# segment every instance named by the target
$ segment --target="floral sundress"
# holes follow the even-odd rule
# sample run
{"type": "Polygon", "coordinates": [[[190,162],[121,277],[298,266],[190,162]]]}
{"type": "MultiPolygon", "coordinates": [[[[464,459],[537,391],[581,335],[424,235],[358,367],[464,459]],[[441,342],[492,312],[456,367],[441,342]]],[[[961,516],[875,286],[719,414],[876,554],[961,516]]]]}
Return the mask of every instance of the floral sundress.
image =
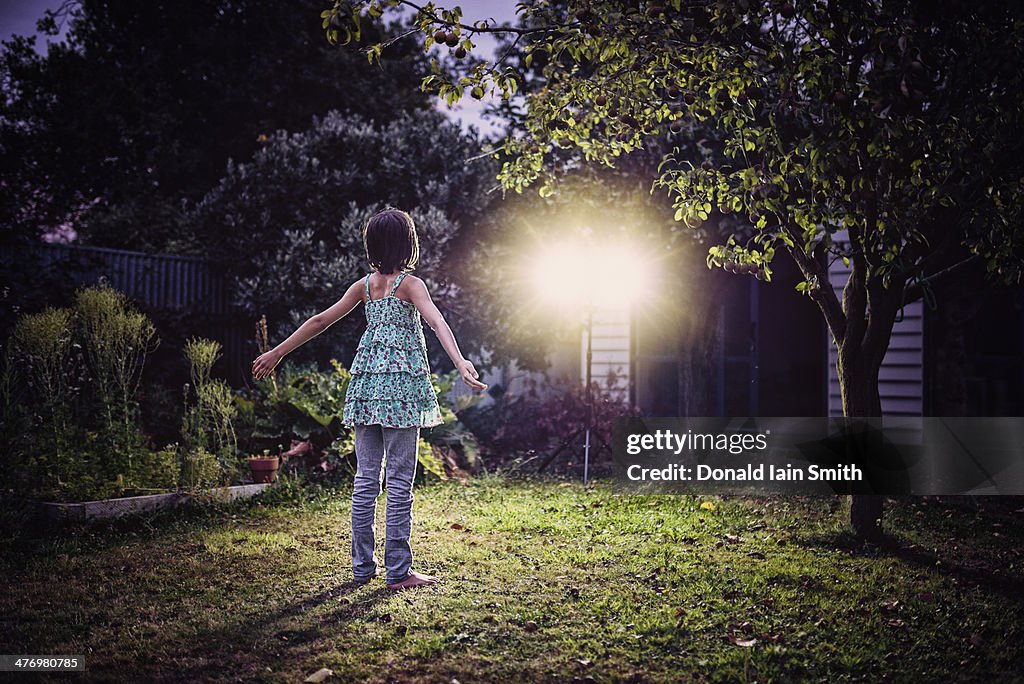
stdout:
{"type": "Polygon", "coordinates": [[[435,391],[432,384],[420,314],[415,305],[393,295],[406,274],[400,273],[388,295],[378,300],[371,300],[367,275],[364,281],[366,292],[365,310],[367,327],[360,340],[350,369],[351,379],[347,390],[342,421],[347,426],[379,424],[384,427],[399,428],[436,426],[443,422],[435,391]]]}

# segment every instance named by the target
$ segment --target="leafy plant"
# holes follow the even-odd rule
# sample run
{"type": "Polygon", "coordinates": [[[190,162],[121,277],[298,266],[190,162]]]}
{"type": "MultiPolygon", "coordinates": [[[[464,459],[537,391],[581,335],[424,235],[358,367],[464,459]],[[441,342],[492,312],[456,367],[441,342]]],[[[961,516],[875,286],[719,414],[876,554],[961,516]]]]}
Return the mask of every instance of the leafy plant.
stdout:
{"type": "Polygon", "coordinates": [[[458,414],[478,404],[484,397],[479,394],[461,394],[453,396],[452,391],[460,376],[456,370],[442,375],[432,375],[432,382],[439,401],[443,423],[424,432],[420,452],[420,462],[427,471],[443,479],[453,474],[463,479],[469,474],[476,472],[481,462],[480,447],[476,437],[459,418],[458,414]]]}
{"type": "MultiPolygon", "coordinates": [[[[243,452],[254,454],[276,447],[277,453],[282,453],[284,444],[310,442],[310,451],[319,455],[319,460],[313,459],[307,475],[311,480],[334,479],[355,474],[354,431],[343,425],[344,401],[351,375],[337,360],[331,359],[331,371],[321,371],[313,364],[284,363],[280,366],[275,391],[270,383],[263,382],[235,395],[235,403],[239,410],[243,452]]],[[[453,472],[462,476],[475,471],[479,458],[479,448],[474,437],[459,420],[456,413],[476,403],[481,397],[461,396],[451,401],[447,398],[459,374],[453,372],[431,378],[438,395],[444,424],[422,432],[417,456],[424,472],[445,479],[453,472]]]]}
{"type": "Polygon", "coordinates": [[[181,477],[180,482],[183,487],[189,490],[195,490],[210,487],[220,483],[223,470],[221,464],[216,455],[212,454],[203,447],[199,447],[182,452],[181,459],[181,477]]]}
{"type": "Polygon", "coordinates": [[[233,422],[238,413],[231,388],[224,380],[212,377],[212,368],[220,356],[221,346],[219,342],[193,337],[185,344],[185,354],[189,361],[195,403],[190,403],[189,386],[185,387],[185,413],[182,424],[183,455],[202,460],[200,452],[216,454],[224,480],[227,484],[234,478],[238,465],[238,444],[233,422]]]}
{"type": "MultiPolygon", "coordinates": [[[[544,458],[567,443],[566,449],[577,446],[567,442],[583,425],[586,409],[586,392],[583,384],[567,390],[545,388],[535,379],[529,379],[526,391],[513,396],[505,395],[491,406],[467,416],[467,421],[478,430],[487,455],[506,463],[521,458],[544,458]]],[[[596,382],[592,383],[592,444],[610,443],[613,423],[616,418],[639,415],[639,410],[625,401],[613,389],[615,379],[610,377],[605,387],[596,382]]]]}
{"type": "Polygon", "coordinates": [[[155,328],[146,316],[132,308],[126,295],[102,283],[96,287],[83,288],[77,292],[75,310],[81,331],[82,346],[90,366],[92,385],[97,403],[101,442],[109,455],[107,476],[122,477],[132,471],[132,458],[141,454],[144,448],[138,424],[139,406],[136,396],[146,354],[151,351],[155,336],[155,328]]]}
{"type": "MultiPolygon", "coordinates": [[[[14,329],[13,338],[25,362],[29,387],[38,398],[41,412],[33,413],[31,421],[35,434],[39,474],[48,486],[59,489],[70,481],[70,452],[75,431],[68,374],[68,365],[74,334],[72,310],[49,307],[41,313],[27,315],[18,320],[14,329]]],[[[5,359],[5,378],[4,389],[5,413],[13,418],[16,412],[13,402],[13,370],[10,347],[5,359]]]]}
{"type": "Polygon", "coordinates": [[[179,472],[177,464],[167,460],[165,453],[149,451],[140,428],[140,413],[137,395],[145,357],[155,347],[155,328],[146,316],[134,309],[125,295],[104,284],[78,289],[73,308],[61,309],[50,307],[41,312],[22,316],[16,323],[0,384],[6,429],[9,433],[9,458],[19,465],[16,478],[23,493],[61,500],[87,500],[122,495],[130,490],[173,487],[179,472]],[[24,368],[25,392],[17,392],[15,362],[24,368]]]}

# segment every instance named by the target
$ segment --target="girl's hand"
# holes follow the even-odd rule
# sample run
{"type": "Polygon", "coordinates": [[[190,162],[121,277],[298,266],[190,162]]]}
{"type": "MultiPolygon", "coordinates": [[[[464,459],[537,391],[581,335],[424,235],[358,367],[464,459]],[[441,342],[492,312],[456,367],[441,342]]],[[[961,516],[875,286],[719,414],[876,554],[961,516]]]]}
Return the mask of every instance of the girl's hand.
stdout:
{"type": "Polygon", "coordinates": [[[263,379],[269,376],[276,366],[280,363],[282,356],[280,353],[274,350],[270,350],[256,358],[253,363],[252,369],[252,373],[255,379],[263,379]]]}
{"type": "Polygon", "coordinates": [[[486,389],[487,385],[478,380],[479,374],[470,360],[464,360],[457,364],[457,368],[467,386],[476,391],[481,391],[486,389]]]}

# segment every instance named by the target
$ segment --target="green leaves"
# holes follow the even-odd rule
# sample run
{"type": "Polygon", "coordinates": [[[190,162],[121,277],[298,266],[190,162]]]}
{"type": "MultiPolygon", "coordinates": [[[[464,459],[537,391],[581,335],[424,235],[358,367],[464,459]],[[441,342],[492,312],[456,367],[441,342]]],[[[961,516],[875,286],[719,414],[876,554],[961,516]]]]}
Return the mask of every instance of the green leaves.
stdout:
{"type": "MultiPolygon", "coordinates": [[[[1008,274],[1013,259],[983,227],[1020,225],[1020,202],[1008,202],[1009,193],[981,192],[993,183],[980,181],[978,192],[949,192],[968,179],[1006,173],[1000,183],[1008,186],[1024,175],[1019,162],[993,163],[1005,141],[1016,137],[1023,86],[1019,72],[993,67],[986,40],[1011,54],[1024,29],[1018,21],[1010,30],[999,10],[965,11],[910,16],[892,9],[844,8],[840,31],[833,11],[797,10],[789,0],[773,0],[757,5],[663,3],[639,8],[608,0],[592,0],[571,13],[545,2],[521,2],[516,7],[526,34],[511,34],[507,64],[489,64],[453,79],[424,79],[423,84],[451,106],[467,92],[478,99],[490,91],[509,101],[523,94],[522,138],[507,142],[499,182],[517,193],[538,182],[541,197],[554,193],[553,177],[581,162],[613,166],[619,157],[659,143],[666,136],[692,131],[696,149],[664,157],[652,186],[664,188],[673,199],[675,220],[687,229],[700,230],[719,212],[733,216],[723,231],[753,231],[768,248],[776,242],[809,255],[818,247],[831,249],[831,236],[819,226],[858,227],[880,236],[869,248],[891,264],[906,251],[900,236],[909,235],[937,209],[957,210],[972,218],[971,239],[1008,274]],[[684,169],[687,157],[708,159],[713,165],[702,173],[684,169]],[[991,93],[1015,93],[992,105],[991,93]],[[506,68],[513,63],[526,71],[514,75],[506,68]],[[750,220],[738,226],[735,214],[750,220]]],[[[443,9],[428,2],[412,19],[431,45],[431,36],[460,30],[463,43],[483,25],[464,23],[461,8],[443,9]]],[[[353,2],[351,7],[374,13],[373,3],[353,2]]]]}

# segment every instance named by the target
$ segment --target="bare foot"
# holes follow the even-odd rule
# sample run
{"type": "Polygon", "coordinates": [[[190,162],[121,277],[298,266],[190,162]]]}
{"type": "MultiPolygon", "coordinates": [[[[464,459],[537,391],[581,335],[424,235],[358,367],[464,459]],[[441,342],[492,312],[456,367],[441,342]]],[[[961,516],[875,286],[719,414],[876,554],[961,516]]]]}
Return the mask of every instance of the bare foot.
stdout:
{"type": "Polygon", "coordinates": [[[418,586],[435,584],[439,582],[439,578],[433,576],[427,575],[412,571],[408,577],[399,583],[386,585],[388,589],[395,590],[400,590],[418,586]]]}

